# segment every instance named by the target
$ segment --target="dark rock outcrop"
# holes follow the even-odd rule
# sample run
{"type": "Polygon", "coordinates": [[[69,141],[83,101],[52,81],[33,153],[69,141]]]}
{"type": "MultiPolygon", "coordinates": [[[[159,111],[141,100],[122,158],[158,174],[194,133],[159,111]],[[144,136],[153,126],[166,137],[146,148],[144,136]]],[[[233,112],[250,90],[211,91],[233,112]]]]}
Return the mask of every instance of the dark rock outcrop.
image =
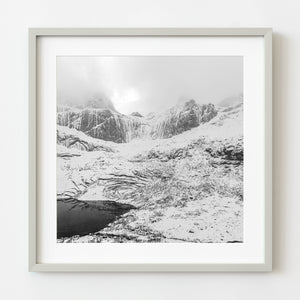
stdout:
{"type": "Polygon", "coordinates": [[[99,124],[86,131],[87,134],[91,136],[96,138],[101,139],[108,141],[112,141],[118,143],[125,143],[138,136],[139,132],[139,128],[141,127],[141,123],[129,118],[125,116],[113,114],[101,121],[100,120],[99,124]]]}
{"type": "Polygon", "coordinates": [[[206,148],[205,151],[210,154],[213,158],[217,158],[221,160],[221,162],[240,164],[244,163],[243,162],[244,156],[243,138],[239,138],[239,139],[226,140],[222,143],[217,141],[211,145],[212,146],[206,148]]]}
{"type": "Polygon", "coordinates": [[[130,116],[141,117],[139,118],[144,117],[138,112],[134,112],[130,114],[132,115],[130,116]]]}

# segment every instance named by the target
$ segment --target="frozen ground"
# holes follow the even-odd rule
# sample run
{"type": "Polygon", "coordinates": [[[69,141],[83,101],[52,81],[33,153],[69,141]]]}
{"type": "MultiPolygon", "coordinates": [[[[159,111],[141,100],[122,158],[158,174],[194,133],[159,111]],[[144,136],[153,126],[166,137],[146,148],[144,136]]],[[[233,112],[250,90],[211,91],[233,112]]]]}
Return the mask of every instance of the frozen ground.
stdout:
{"type": "Polygon", "coordinates": [[[93,232],[86,236],[76,236],[59,239],[58,242],[197,242],[208,243],[243,242],[243,128],[242,123],[243,113],[242,104],[227,108],[219,108],[218,115],[204,124],[168,138],[149,139],[140,137],[127,143],[116,143],[93,138],[75,129],[57,125],[57,198],[62,200],[73,198],[83,201],[100,201],[107,200],[130,204],[137,208],[129,211],[98,232],[93,232]]]}

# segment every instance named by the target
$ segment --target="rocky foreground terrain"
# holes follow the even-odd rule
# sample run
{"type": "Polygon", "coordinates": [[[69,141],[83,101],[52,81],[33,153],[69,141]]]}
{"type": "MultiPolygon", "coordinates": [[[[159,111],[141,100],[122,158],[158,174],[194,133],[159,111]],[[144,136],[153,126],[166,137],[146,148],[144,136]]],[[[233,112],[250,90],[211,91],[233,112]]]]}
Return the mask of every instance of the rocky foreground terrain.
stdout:
{"type": "Polygon", "coordinates": [[[71,201],[76,200],[78,204],[94,201],[115,201],[122,204],[129,204],[132,209],[117,218],[103,229],[84,236],[75,236],[58,239],[58,242],[177,242],[230,243],[243,242],[243,105],[242,100],[228,105],[217,107],[212,104],[199,105],[196,101],[192,100],[182,103],[160,114],[143,116],[137,112],[127,116],[121,114],[110,108],[92,108],[57,107],[57,200],[62,201],[71,201]]]}

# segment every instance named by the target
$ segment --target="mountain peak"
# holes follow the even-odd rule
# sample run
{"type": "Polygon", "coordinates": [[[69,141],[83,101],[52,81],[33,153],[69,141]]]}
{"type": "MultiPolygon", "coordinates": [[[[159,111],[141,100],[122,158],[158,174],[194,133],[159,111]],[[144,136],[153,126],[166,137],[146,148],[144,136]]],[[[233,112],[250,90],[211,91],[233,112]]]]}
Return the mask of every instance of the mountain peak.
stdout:
{"type": "Polygon", "coordinates": [[[141,117],[139,118],[143,117],[139,112],[132,112],[130,115],[130,116],[141,117]]]}
{"type": "Polygon", "coordinates": [[[115,111],[114,105],[113,104],[110,100],[103,98],[94,98],[87,101],[86,106],[87,108],[102,109],[109,109],[115,111]]]}

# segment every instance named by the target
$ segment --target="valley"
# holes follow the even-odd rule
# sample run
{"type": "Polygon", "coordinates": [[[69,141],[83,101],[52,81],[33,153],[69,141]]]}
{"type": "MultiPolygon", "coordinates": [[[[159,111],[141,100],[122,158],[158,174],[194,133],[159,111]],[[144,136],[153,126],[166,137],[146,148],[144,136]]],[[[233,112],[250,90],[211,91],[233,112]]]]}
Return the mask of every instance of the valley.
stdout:
{"type": "MultiPolygon", "coordinates": [[[[85,211],[93,204],[116,202],[116,206],[125,205],[126,209],[112,218],[105,226],[86,234],[70,232],[59,236],[58,242],[72,243],[81,242],[93,243],[114,242],[183,242],[206,243],[228,243],[243,242],[243,105],[242,98],[238,101],[222,106],[216,106],[212,104],[199,104],[194,100],[185,101],[161,113],[142,116],[139,112],[129,115],[123,115],[113,109],[89,107],[81,108],[62,106],[57,108],[57,201],[63,203],[73,202],[73,209],[85,211]]],[[[112,212],[114,206],[110,205],[107,209],[107,215],[112,212]]]]}

